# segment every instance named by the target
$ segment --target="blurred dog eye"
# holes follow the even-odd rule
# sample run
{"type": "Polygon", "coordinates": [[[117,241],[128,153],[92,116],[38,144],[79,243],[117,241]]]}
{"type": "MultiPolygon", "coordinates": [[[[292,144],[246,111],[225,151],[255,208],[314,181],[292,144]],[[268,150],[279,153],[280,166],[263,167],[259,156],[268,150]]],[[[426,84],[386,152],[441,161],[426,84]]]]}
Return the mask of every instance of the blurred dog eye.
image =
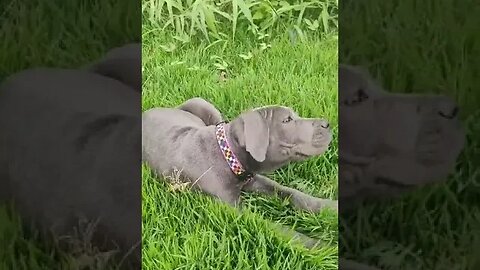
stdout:
{"type": "Polygon", "coordinates": [[[361,101],[368,99],[369,97],[365,92],[364,90],[360,88],[359,90],[358,88],[357,95],[358,99],[361,101]]]}
{"type": "Polygon", "coordinates": [[[354,97],[350,99],[346,99],[343,103],[345,104],[343,105],[350,106],[355,105],[364,101],[368,99],[369,97],[365,91],[361,88],[359,88],[355,93],[354,97]]]}
{"type": "Polygon", "coordinates": [[[286,123],[293,121],[292,120],[294,119],[290,116],[289,116],[281,122],[286,123]]]}

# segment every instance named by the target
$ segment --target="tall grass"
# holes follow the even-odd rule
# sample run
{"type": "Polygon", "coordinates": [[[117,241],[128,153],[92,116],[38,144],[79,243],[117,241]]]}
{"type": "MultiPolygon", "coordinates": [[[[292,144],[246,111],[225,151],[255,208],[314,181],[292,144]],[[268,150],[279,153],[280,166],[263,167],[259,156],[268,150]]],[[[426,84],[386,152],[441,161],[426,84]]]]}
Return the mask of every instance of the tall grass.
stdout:
{"type": "Polygon", "coordinates": [[[289,31],[303,40],[308,34],[329,33],[335,33],[338,27],[338,0],[291,0],[285,1],[267,0],[145,0],[142,9],[145,23],[149,24],[150,31],[157,31],[172,38],[169,44],[163,44],[163,50],[171,51],[179,44],[190,43],[194,37],[202,37],[210,43],[225,41],[234,41],[239,32],[247,32],[261,40],[267,34],[272,34],[282,28],[289,31]]]}

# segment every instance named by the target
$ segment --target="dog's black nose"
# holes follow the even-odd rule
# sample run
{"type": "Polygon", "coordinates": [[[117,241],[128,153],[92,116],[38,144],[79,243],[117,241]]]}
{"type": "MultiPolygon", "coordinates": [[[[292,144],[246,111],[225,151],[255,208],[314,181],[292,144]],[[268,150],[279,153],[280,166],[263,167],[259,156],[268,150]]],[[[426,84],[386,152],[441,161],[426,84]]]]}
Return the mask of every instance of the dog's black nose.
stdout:
{"type": "Polygon", "coordinates": [[[459,109],[457,105],[456,107],[455,105],[448,108],[443,108],[438,111],[438,113],[441,117],[449,119],[451,119],[455,118],[458,114],[459,109]]]}
{"type": "Polygon", "coordinates": [[[327,129],[325,128],[329,128],[329,126],[330,126],[328,121],[322,120],[320,124],[321,127],[327,129]]]}

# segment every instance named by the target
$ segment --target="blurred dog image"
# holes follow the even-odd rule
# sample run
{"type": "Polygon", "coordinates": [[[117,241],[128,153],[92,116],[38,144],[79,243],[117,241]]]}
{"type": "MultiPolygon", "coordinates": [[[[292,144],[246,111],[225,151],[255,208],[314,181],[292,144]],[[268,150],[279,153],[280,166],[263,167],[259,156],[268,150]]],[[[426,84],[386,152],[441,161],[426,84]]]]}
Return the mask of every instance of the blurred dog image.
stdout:
{"type": "Polygon", "coordinates": [[[356,67],[341,64],[339,71],[339,84],[340,164],[343,168],[339,177],[341,187],[339,196],[342,201],[342,211],[347,210],[360,200],[379,199],[383,197],[389,198],[430,183],[445,180],[454,168],[456,160],[464,145],[465,135],[457,117],[459,109],[453,101],[446,96],[434,95],[421,95],[395,94],[385,91],[372,80],[367,73],[356,67]]]}

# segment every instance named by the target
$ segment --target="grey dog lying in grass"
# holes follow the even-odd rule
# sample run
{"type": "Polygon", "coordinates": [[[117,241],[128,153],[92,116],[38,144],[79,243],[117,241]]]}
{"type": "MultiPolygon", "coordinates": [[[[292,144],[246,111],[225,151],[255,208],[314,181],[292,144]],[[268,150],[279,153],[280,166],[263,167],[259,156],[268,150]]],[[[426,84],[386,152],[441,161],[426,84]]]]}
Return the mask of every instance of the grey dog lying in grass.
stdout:
{"type": "Polygon", "coordinates": [[[213,196],[235,207],[239,207],[241,191],[257,192],[272,195],[276,194],[283,198],[289,198],[292,204],[301,209],[313,212],[318,212],[325,208],[337,209],[338,205],[337,201],[313,197],[298,190],[281,185],[261,174],[275,170],[293,161],[300,161],[323,154],[330,144],[332,137],[328,122],[322,119],[310,119],[300,118],[292,109],[281,106],[268,106],[246,111],[229,123],[222,123],[222,115],[212,104],[200,98],[193,98],[176,108],[154,108],[143,113],[142,128],[143,149],[142,158],[158,175],[169,176],[179,171],[182,181],[192,183],[193,187],[213,196]],[[229,157],[223,150],[234,152],[234,163],[243,169],[245,173],[239,175],[235,173],[235,168],[227,161],[229,157]],[[222,141],[228,146],[223,148],[222,141]],[[219,131],[223,136],[219,137],[219,131]]]}

